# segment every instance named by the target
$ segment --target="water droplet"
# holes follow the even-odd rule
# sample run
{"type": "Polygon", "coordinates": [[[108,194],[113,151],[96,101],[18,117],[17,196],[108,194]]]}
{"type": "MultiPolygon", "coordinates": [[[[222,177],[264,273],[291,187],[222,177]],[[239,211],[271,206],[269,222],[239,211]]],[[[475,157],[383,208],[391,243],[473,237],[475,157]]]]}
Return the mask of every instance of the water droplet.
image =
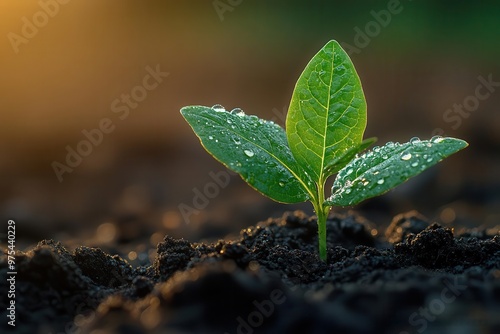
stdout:
{"type": "Polygon", "coordinates": [[[241,144],[241,142],[239,138],[238,137],[234,137],[232,138],[235,144],[237,145],[241,144]]]}
{"type": "Polygon", "coordinates": [[[372,150],[377,153],[380,151],[380,147],[379,146],[375,146],[372,150]]]}
{"type": "Polygon", "coordinates": [[[231,110],[231,114],[233,114],[237,116],[241,117],[245,116],[245,114],[242,109],[238,108],[233,108],[235,109],[231,110]]]}
{"type": "Polygon", "coordinates": [[[365,186],[369,184],[369,181],[365,180],[364,179],[363,184],[365,186]]]}
{"type": "Polygon", "coordinates": [[[388,157],[389,156],[385,155],[382,157],[384,160],[388,159],[388,157]]]}
{"type": "Polygon", "coordinates": [[[351,168],[348,170],[347,171],[345,175],[346,176],[350,175],[353,171],[353,169],[351,168]]]}
{"type": "Polygon", "coordinates": [[[385,180],[383,179],[381,179],[377,181],[377,184],[381,185],[384,184],[385,180]]]}
{"type": "Polygon", "coordinates": [[[420,143],[421,140],[417,137],[414,137],[410,139],[410,143],[412,144],[416,144],[420,143]]]}
{"type": "Polygon", "coordinates": [[[244,150],[245,155],[249,156],[247,157],[252,157],[254,156],[254,152],[250,150],[244,150]]]}
{"type": "Polygon", "coordinates": [[[435,136],[431,138],[431,141],[434,143],[439,143],[443,141],[444,139],[443,137],[439,136],[435,136]]]}
{"type": "Polygon", "coordinates": [[[282,181],[281,181],[278,183],[280,187],[284,187],[285,183],[282,181]]]}
{"type": "Polygon", "coordinates": [[[350,194],[352,190],[350,189],[352,188],[346,188],[345,191],[346,194],[350,194]]]}
{"type": "Polygon", "coordinates": [[[407,153],[401,156],[402,161],[403,160],[406,161],[410,160],[412,156],[411,153],[407,153]]]}
{"type": "Polygon", "coordinates": [[[433,158],[431,157],[429,157],[426,161],[430,163],[431,162],[433,161],[433,158]]]}
{"type": "Polygon", "coordinates": [[[219,104],[214,104],[216,105],[212,106],[212,109],[216,111],[217,112],[224,112],[226,111],[224,107],[223,106],[219,104]]]}
{"type": "Polygon", "coordinates": [[[209,138],[208,136],[209,140],[213,140],[213,136],[209,136],[209,138]]]}
{"type": "Polygon", "coordinates": [[[229,119],[227,119],[227,123],[230,124],[233,122],[229,119]]]}
{"type": "Polygon", "coordinates": [[[413,167],[417,167],[418,166],[418,162],[416,162],[418,161],[414,162],[410,165],[413,167]]]}

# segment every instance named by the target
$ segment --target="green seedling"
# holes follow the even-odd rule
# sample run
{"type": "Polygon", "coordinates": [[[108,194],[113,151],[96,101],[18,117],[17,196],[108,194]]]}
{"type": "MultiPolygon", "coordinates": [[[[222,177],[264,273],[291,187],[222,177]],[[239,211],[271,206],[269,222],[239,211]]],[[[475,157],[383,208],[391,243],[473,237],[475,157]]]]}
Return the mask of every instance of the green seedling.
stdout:
{"type": "Polygon", "coordinates": [[[374,147],[368,152],[362,153],[375,142],[375,138],[363,139],[367,120],[365,99],[360,80],[349,57],[337,42],[331,40],[310,61],[299,78],[293,92],[286,120],[286,131],[277,124],[244,113],[240,108],[227,112],[220,104],[212,107],[188,106],[181,109],[181,113],[199,138],[204,148],[225,166],[237,173],[251,186],[264,195],[278,202],[286,203],[311,202],[317,216],[320,259],[327,261],[326,241],[326,220],[332,206],[352,206],[364,200],[384,193],[468,145],[465,141],[453,138],[435,137],[429,140],[412,139],[406,143],[388,143],[381,147],[374,147]],[[328,178],[337,173],[330,197],[325,198],[325,184],[328,178]]]}

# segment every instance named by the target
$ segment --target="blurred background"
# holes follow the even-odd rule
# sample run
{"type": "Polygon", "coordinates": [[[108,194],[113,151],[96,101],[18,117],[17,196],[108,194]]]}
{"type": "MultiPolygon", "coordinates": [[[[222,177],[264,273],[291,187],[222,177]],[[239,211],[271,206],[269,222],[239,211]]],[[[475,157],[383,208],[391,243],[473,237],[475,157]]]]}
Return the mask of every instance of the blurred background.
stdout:
{"type": "MultiPolygon", "coordinates": [[[[22,1],[0,1],[0,113],[0,218],[16,220],[17,246],[22,248],[48,237],[70,244],[96,245],[125,254],[129,260],[143,263],[166,233],[193,241],[214,240],[238,233],[240,229],[297,208],[312,214],[311,204],[279,205],[255,192],[237,176],[231,175],[228,182],[215,183],[213,176],[228,177],[226,169],[207,154],[179,112],[181,106],[223,104],[228,110],[236,107],[283,125],[294,84],[309,59],[330,39],[337,39],[350,54],[362,80],[368,104],[368,125],[365,137],[378,136],[380,145],[388,141],[407,141],[415,135],[425,139],[439,133],[468,140],[470,147],[385,195],[353,208],[379,226],[386,226],[395,215],[415,208],[432,220],[451,226],[495,227],[500,219],[500,155],[500,3],[493,1],[297,1],[254,1],[240,0],[200,1],[80,1],[58,0],[22,1]]],[[[6,226],[1,238],[4,246],[6,226]]]]}

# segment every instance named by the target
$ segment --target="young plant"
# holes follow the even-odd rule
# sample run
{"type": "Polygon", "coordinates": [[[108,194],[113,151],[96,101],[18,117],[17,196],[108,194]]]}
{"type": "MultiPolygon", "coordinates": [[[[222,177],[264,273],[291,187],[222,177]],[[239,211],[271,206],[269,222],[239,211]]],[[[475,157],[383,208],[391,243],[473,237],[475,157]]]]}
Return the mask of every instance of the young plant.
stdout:
{"type": "Polygon", "coordinates": [[[199,138],[204,148],[225,166],[239,174],[251,186],[264,195],[278,202],[286,203],[311,202],[317,215],[320,259],[327,261],[326,240],[326,220],[332,206],[350,206],[386,192],[468,145],[465,141],[453,138],[434,137],[428,141],[415,138],[404,144],[390,142],[381,147],[375,147],[367,153],[360,154],[375,142],[375,138],[363,139],[367,119],[366,112],[366,103],[360,80],[349,57],[337,42],[331,40],[310,61],[299,78],[293,92],[286,121],[286,131],[278,125],[246,114],[240,108],[227,112],[220,104],[212,107],[188,106],[181,109],[181,113],[199,138]],[[325,181],[334,174],[338,174],[333,184],[331,196],[325,199],[325,181]]]}

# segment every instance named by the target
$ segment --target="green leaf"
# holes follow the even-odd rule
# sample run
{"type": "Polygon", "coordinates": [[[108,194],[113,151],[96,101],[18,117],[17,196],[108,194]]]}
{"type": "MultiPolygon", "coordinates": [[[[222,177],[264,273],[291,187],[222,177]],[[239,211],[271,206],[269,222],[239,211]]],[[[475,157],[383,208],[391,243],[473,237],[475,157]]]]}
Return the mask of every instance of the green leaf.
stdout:
{"type": "Polygon", "coordinates": [[[386,192],[437,163],[447,157],[469,145],[465,141],[453,138],[434,137],[430,140],[420,140],[416,138],[407,143],[402,144],[391,142],[382,147],[377,147],[353,160],[340,171],[332,187],[332,196],[324,203],[331,205],[347,206],[356,204],[366,199],[377,196],[386,192]]]}
{"type": "Polygon", "coordinates": [[[366,125],[366,103],[359,78],[349,57],[336,41],[331,40],[312,58],[298,80],[293,93],[286,122],[288,142],[293,155],[302,168],[316,180],[324,179],[323,173],[328,162],[340,159],[344,152],[352,147],[358,146],[361,142],[366,125]]]}
{"type": "Polygon", "coordinates": [[[289,203],[303,202],[311,198],[309,189],[313,189],[313,182],[298,166],[289,149],[284,129],[275,123],[262,120],[255,116],[245,115],[239,108],[227,113],[222,107],[189,106],[181,109],[181,113],[199,138],[204,148],[219,161],[230,169],[236,172],[250,185],[263,194],[278,202],[289,203]]]}
{"type": "Polygon", "coordinates": [[[325,168],[325,176],[329,176],[334,174],[347,165],[355,156],[355,155],[360,153],[369,147],[378,140],[375,136],[370,138],[366,139],[360,144],[354,147],[350,148],[346,151],[338,158],[327,164],[325,168]]]}

